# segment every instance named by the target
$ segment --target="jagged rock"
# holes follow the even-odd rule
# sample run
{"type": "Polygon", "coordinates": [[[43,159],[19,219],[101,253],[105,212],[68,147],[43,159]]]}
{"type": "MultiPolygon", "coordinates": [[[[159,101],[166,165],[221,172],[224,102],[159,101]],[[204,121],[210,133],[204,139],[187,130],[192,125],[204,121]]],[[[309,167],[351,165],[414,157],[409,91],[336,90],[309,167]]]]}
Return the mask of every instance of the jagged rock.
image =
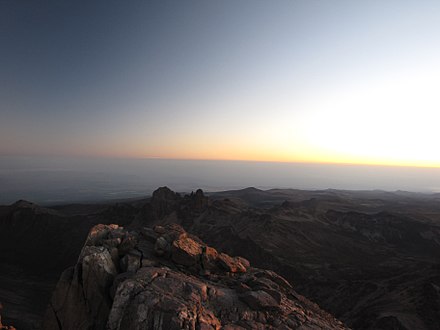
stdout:
{"type": "Polygon", "coordinates": [[[168,214],[173,212],[181,197],[179,194],[174,192],[167,187],[161,187],[154,191],[151,200],[151,204],[153,211],[158,218],[161,218],[168,214]]]}
{"type": "Polygon", "coordinates": [[[332,329],[345,329],[343,324],[321,310],[316,306],[294,292],[290,285],[276,273],[253,268],[247,260],[218,252],[195,237],[188,234],[178,225],[167,225],[160,229],[159,237],[153,242],[151,236],[125,232],[121,244],[129,237],[138,237],[133,248],[120,257],[121,268],[116,267],[108,248],[108,240],[113,238],[112,231],[118,231],[118,238],[122,232],[119,227],[103,226],[93,227],[75,267],[67,269],[60,278],[47,311],[44,326],[46,330],[58,329],[106,329],[111,330],[134,329],[266,329],[293,329],[297,328],[332,329]],[[214,271],[200,276],[199,272],[208,268],[214,271]]]}
{"type": "Polygon", "coordinates": [[[285,279],[281,276],[274,272],[270,270],[265,270],[255,274],[257,278],[266,278],[277,284],[282,287],[287,288],[292,288],[292,285],[285,279]]]}
{"type": "Polygon", "coordinates": [[[120,261],[120,266],[122,271],[129,272],[134,272],[141,267],[141,257],[137,251],[133,251],[133,252],[126,254],[120,261]]]}
{"type": "Polygon", "coordinates": [[[100,244],[106,239],[111,231],[119,227],[115,225],[96,225],[90,232],[86,240],[86,243],[74,268],[69,268],[62,274],[48,308],[43,327],[46,329],[83,329],[91,328],[96,329],[103,329],[107,319],[112,303],[110,295],[110,288],[118,272],[111,255],[108,249],[100,244]]]}
{"type": "Polygon", "coordinates": [[[241,273],[246,272],[246,268],[237,258],[233,258],[228,255],[224,253],[220,253],[217,259],[221,267],[225,269],[227,271],[233,273],[241,273]]]}
{"type": "MultiPolygon", "coordinates": [[[[105,225],[99,224],[95,226],[94,226],[89,233],[89,234],[86,241],[86,245],[95,245],[100,244],[100,240],[107,238],[108,234],[110,233],[111,229],[118,229],[118,225],[105,225]]],[[[115,231],[115,233],[118,232],[122,232],[120,229],[119,231],[115,231]]]]}
{"type": "Polygon", "coordinates": [[[154,232],[160,235],[165,234],[166,231],[164,227],[159,225],[156,225],[153,230],[154,230],[154,232]]]}
{"type": "Polygon", "coordinates": [[[255,278],[257,279],[253,279],[247,282],[248,285],[254,289],[273,289],[278,290],[279,288],[279,286],[268,278],[255,278]]]}
{"type": "Polygon", "coordinates": [[[17,330],[15,327],[11,326],[3,325],[0,321],[0,330],[17,330]]]}
{"type": "Polygon", "coordinates": [[[107,239],[103,240],[102,245],[109,249],[113,248],[117,248],[121,243],[121,238],[110,238],[112,239],[107,239]]]}
{"type": "Polygon", "coordinates": [[[123,227],[119,227],[118,225],[118,227],[113,229],[109,234],[109,238],[117,238],[121,239],[121,241],[126,237],[127,233],[128,232],[124,231],[123,227]]]}
{"type": "Polygon", "coordinates": [[[206,247],[202,247],[203,252],[201,257],[201,261],[203,269],[207,271],[210,271],[218,269],[217,268],[216,262],[218,257],[218,253],[217,250],[211,247],[205,246],[206,247]]]}
{"type": "Polygon", "coordinates": [[[202,190],[200,189],[198,189],[195,194],[191,194],[191,197],[193,197],[193,206],[194,210],[199,211],[204,209],[208,204],[208,198],[204,196],[204,194],[202,190]]]}
{"type": "Polygon", "coordinates": [[[169,224],[165,227],[165,231],[162,235],[167,241],[171,243],[176,240],[180,238],[183,238],[187,236],[187,234],[183,228],[180,225],[172,223],[174,224],[169,224]]]}
{"type": "Polygon", "coordinates": [[[156,241],[155,243],[154,250],[157,256],[162,256],[169,252],[170,250],[170,245],[168,241],[163,237],[159,237],[156,241]]]}
{"type": "Polygon", "coordinates": [[[251,288],[247,285],[244,283],[241,282],[237,284],[236,288],[235,288],[238,293],[243,293],[251,290],[251,288]]]}
{"type": "Polygon", "coordinates": [[[122,241],[118,248],[119,252],[120,255],[124,255],[134,248],[137,244],[137,238],[133,235],[126,235],[126,236],[122,241]]]}
{"type": "Polygon", "coordinates": [[[0,330],[16,330],[16,328],[12,326],[7,326],[2,324],[1,314],[3,307],[2,303],[0,303],[0,330]]]}
{"type": "Polygon", "coordinates": [[[141,233],[143,236],[147,241],[155,243],[156,239],[157,241],[158,236],[155,230],[150,228],[144,227],[141,229],[141,233]]]}
{"type": "Polygon", "coordinates": [[[118,289],[119,284],[132,277],[134,273],[130,272],[124,272],[119,274],[115,277],[115,278],[109,292],[112,299],[114,299],[116,293],[117,287],[118,289]]]}
{"type": "Polygon", "coordinates": [[[141,267],[154,267],[159,265],[157,261],[144,258],[141,261],[141,267]]]}
{"type": "Polygon", "coordinates": [[[201,245],[188,237],[183,238],[174,241],[171,248],[171,252],[172,260],[176,263],[185,266],[191,266],[196,264],[200,259],[202,253],[202,249],[201,245]]]}
{"type": "Polygon", "coordinates": [[[247,269],[248,268],[250,267],[250,263],[249,260],[246,259],[242,257],[238,256],[239,257],[235,257],[236,260],[247,269]]]}

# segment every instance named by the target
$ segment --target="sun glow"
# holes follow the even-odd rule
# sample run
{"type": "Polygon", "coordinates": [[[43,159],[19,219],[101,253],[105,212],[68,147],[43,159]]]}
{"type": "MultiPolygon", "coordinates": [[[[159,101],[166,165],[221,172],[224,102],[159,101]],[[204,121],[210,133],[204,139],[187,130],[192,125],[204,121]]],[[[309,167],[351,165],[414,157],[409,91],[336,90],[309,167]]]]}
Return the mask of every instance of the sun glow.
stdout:
{"type": "Polygon", "coordinates": [[[305,105],[307,110],[302,127],[302,134],[310,149],[315,151],[316,159],[323,161],[376,164],[423,166],[440,166],[440,152],[438,146],[439,137],[438,128],[440,121],[440,98],[436,86],[440,86],[439,68],[431,68],[430,72],[406,72],[385,77],[371,81],[366,81],[361,84],[330,92],[319,99],[305,105]],[[344,93],[339,92],[344,89],[344,93]]]}

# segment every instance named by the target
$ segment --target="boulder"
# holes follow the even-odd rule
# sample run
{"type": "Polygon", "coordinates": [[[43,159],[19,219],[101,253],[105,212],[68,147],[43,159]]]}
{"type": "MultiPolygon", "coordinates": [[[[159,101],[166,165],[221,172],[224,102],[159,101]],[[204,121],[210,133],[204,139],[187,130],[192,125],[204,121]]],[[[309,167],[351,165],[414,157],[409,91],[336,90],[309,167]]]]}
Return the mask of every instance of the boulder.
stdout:
{"type": "Polygon", "coordinates": [[[141,258],[138,254],[130,253],[124,256],[120,261],[120,266],[122,271],[127,272],[134,272],[141,267],[141,258]]]}
{"type": "Polygon", "coordinates": [[[159,263],[157,261],[145,258],[144,257],[141,261],[141,267],[155,267],[159,265],[159,263]]]}
{"type": "Polygon", "coordinates": [[[163,256],[167,254],[170,250],[170,245],[168,241],[163,237],[159,237],[156,241],[154,246],[154,250],[155,254],[159,256],[163,256]]]}
{"type": "Polygon", "coordinates": [[[201,261],[203,270],[212,271],[217,269],[217,265],[216,262],[218,257],[218,253],[216,249],[212,248],[213,247],[204,246],[203,248],[202,246],[203,253],[202,251],[201,261]]]}
{"type": "Polygon", "coordinates": [[[165,231],[162,235],[167,241],[171,243],[177,239],[186,237],[187,235],[186,231],[179,225],[177,224],[169,224],[165,227],[165,231]]]}
{"type": "Polygon", "coordinates": [[[166,233],[166,231],[164,227],[160,225],[155,225],[157,226],[154,226],[153,230],[156,234],[161,235],[162,235],[166,233]]]}
{"type": "Polygon", "coordinates": [[[122,241],[118,248],[119,252],[120,255],[124,255],[136,247],[137,243],[137,238],[133,235],[126,235],[126,236],[122,241]]]}
{"type": "Polygon", "coordinates": [[[148,242],[155,243],[158,237],[158,233],[153,229],[151,228],[143,227],[141,230],[141,234],[148,242]]]}
{"type": "Polygon", "coordinates": [[[228,255],[224,253],[220,253],[218,256],[217,260],[219,265],[224,269],[229,272],[234,273],[242,273],[246,272],[246,268],[238,259],[231,257],[228,255]]]}
{"type": "Polygon", "coordinates": [[[198,243],[189,237],[185,237],[174,241],[171,248],[171,256],[173,261],[178,264],[185,266],[192,266],[197,264],[200,260],[202,252],[202,246],[198,243]]]}
{"type": "Polygon", "coordinates": [[[250,268],[250,262],[246,259],[242,257],[238,256],[239,257],[235,257],[236,260],[247,269],[250,268]]]}

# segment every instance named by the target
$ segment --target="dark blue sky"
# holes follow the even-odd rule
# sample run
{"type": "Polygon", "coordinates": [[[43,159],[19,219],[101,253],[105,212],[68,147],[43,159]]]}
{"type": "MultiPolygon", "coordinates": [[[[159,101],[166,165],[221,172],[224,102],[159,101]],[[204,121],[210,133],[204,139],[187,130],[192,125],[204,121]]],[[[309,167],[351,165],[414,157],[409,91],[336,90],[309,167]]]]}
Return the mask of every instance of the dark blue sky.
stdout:
{"type": "Polygon", "coordinates": [[[24,1],[2,0],[0,4],[0,155],[45,155],[230,159],[372,163],[440,166],[440,156],[435,145],[440,103],[436,86],[440,84],[440,5],[435,1],[273,1],[24,1]]]}
{"type": "MultiPolygon", "coordinates": [[[[190,35],[195,31],[183,31],[178,27],[188,20],[181,13],[185,11],[185,6],[163,2],[148,3],[143,1],[130,5],[120,1],[41,1],[3,1],[2,16],[2,41],[5,46],[1,54],[2,68],[2,99],[9,99],[13,105],[27,100],[31,102],[18,109],[26,112],[57,113],[66,111],[61,108],[79,102],[81,97],[86,101],[112,99],[111,93],[117,93],[119,97],[133,97],[139,89],[152,95],[166,82],[167,72],[173,71],[173,59],[185,55],[185,51],[194,46],[183,34],[190,35]]],[[[75,110],[87,112],[86,108],[76,107],[75,110]]],[[[102,107],[97,107],[95,111],[107,111],[102,107]]]]}

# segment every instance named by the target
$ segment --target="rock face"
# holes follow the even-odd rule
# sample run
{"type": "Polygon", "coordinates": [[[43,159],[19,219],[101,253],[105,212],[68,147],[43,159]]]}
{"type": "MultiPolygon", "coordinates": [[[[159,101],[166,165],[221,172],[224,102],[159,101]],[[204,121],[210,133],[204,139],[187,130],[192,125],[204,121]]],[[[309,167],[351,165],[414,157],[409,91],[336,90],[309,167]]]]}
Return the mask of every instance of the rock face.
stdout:
{"type": "Polygon", "coordinates": [[[7,326],[2,324],[1,314],[3,307],[2,303],[0,301],[0,330],[17,330],[12,326],[7,326]]]}
{"type": "Polygon", "coordinates": [[[46,313],[43,329],[107,329],[111,330],[134,329],[332,329],[345,329],[343,324],[294,291],[291,285],[283,278],[271,271],[253,268],[246,259],[221,253],[183,230],[179,225],[169,224],[136,231],[128,231],[116,225],[97,225],[90,232],[76,265],[66,270],[61,276],[46,313]]]}
{"type": "Polygon", "coordinates": [[[49,300],[62,271],[76,262],[85,240],[91,228],[96,224],[117,222],[122,225],[131,222],[126,216],[129,212],[120,212],[116,204],[111,207],[111,212],[98,212],[103,208],[90,205],[90,209],[84,211],[82,208],[65,213],[53,208],[47,208],[22,200],[8,206],[0,206],[0,300],[5,306],[2,315],[3,324],[10,324],[19,329],[40,329],[43,317],[49,300]],[[83,215],[92,209],[93,214],[83,215]]]}
{"type": "Polygon", "coordinates": [[[151,200],[151,204],[152,208],[156,213],[157,217],[162,218],[167,214],[173,212],[181,199],[181,197],[179,194],[174,192],[167,187],[159,187],[153,194],[151,200]]]}

